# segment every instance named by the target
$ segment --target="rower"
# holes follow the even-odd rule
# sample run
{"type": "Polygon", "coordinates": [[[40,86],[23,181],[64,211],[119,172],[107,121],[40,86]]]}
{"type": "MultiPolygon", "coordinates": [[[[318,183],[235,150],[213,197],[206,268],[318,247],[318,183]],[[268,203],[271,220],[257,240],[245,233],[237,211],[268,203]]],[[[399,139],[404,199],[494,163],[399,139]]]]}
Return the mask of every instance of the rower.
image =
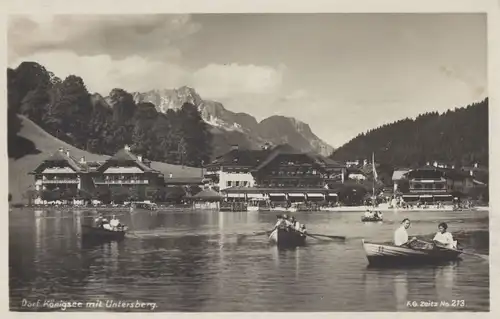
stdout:
{"type": "Polygon", "coordinates": [[[368,218],[372,217],[369,209],[367,209],[364,214],[364,217],[368,218]]]}
{"type": "Polygon", "coordinates": [[[277,223],[276,223],[274,228],[273,230],[278,228],[282,228],[285,227],[285,221],[283,216],[281,215],[277,215],[277,223]]]}
{"type": "Polygon", "coordinates": [[[402,222],[400,227],[395,231],[394,236],[394,244],[397,246],[409,245],[409,244],[417,239],[414,236],[409,242],[408,238],[408,234],[406,230],[410,227],[410,221],[408,218],[404,218],[402,222]]]}
{"type": "Polygon", "coordinates": [[[114,229],[115,229],[119,227],[120,223],[118,219],[117,219],[115,215],[113,215],[111,220],[109,224],[113,230],[114,229]]]}
{"type": "Polygon", "coordinates": [[[443,222],[438,225],[438,231],[433,239],[433,242],[440,246],[443,246],[447,248],[456,249],[457,245],[457,241],[454,241],[451,233],[446,231],[448,227],[446,223],[443,222]]]}

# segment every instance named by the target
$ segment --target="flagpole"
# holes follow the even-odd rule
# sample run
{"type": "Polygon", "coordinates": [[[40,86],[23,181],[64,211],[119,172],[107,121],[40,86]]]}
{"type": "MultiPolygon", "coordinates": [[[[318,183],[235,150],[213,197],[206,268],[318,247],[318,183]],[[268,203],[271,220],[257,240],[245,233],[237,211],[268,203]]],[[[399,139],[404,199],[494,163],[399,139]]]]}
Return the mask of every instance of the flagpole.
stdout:
{"type": "Polygon", "coordinates": [[[372,194],[372,205],[374,209],[375,207],[375,180],[376,176],[375,167],[374,152],[372,152],[372,171],[373,177],[372,194]]]}

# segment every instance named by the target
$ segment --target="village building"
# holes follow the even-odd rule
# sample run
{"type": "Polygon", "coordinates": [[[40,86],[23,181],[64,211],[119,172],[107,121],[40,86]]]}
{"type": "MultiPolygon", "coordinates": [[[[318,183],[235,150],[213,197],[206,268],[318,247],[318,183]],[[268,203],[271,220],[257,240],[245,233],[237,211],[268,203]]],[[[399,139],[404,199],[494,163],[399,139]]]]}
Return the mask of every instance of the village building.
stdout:
{"type": "Polygon", "coordinates": [[[458,170],[433,166],[428,165],[420,168],[407,170],[395,170],[393,174],[394,190],[400,192],[405,201],[420,201],[429,203],[441,201],[451,201],[456,197],[466,195],[474,186],[473,179],[468,175],[458,170]]]}
{"type": "Polygon", "coordinates": [[[207,172],[206,177],[211,179],[213,187],[224,193],[229,198],[242,201],[250,199],[269,199],[273,201],[279,201],[302,202],[309,198],[321,199],[323,200],[327,197],[337,195],[332,191],[328,192],[327,185],[336,182],[343,182],[346,166],[318,154],[301,152],[286,144],[272,147],[267,144],[259,150],[241,150],[235,147],[229,152],[219,157],[206,167],[207,172]]]}
{"type": "Polygon", "coordinates": [[[150,166],[150,162],[139,155],[133,154],[127,145],[123,150],[118,151],[115,155],[103,162],[87,162],[83,157],[78,160],[70,154],[68,150],[61,149],[45,160],[30,173],[35,177],[35,185],[34,204],[38,205],[50,203],[64,204],[68,203],[77,204],[83,204],[85,200],[95,199],[98,193],[122,193],[124,200],[131,197],[136,200],[143,200],[149,197],[151,192],[155,192],[165,184],[163,174],[150,166]]]}
{"type": "Polygon", "coordinates": [[[93,188],[92,180],[89,174],[98,163],[87,163],[83,157],[79,160],[72,156],[68,150],[61,148],[45,160],[32,171],[28,174],[34,175],[34,180],[35,191],[33,198],[35,205],[47,204],[49,202],[66,203],[70,202],[75,203],[82,201],[81,194],[90,192],[93,188]]]}
{"type": "Polygon", "coordinates": [[[130,197],[134,200],[143,200],[150,197],[152,192],[156,192],[158,188],[164,186],[164,175],[151,167],[151,162],[145,159],[140,155],[136,155],[132,153],[129,146],[125,146],[124,149],[119,150],[116,154],[107,160],[100,166],[91,172],[93,183],[96,188],[105,188],[110,189],[111,193],[122,192],[130,197]]]}

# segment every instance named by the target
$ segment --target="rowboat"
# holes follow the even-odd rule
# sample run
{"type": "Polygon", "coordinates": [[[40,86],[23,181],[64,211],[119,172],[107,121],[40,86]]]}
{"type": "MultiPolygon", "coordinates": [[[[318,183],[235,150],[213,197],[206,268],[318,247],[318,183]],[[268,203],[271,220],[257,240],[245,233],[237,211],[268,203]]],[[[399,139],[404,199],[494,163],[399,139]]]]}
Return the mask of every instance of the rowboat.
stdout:
{"type": "Polygon", "coordinates": [[[275,244],[279,247],[294,247],[301,246],[305,245],[306,235],[298,231],[291,229],[287,230],[282,228],[277,228],[271,233],[269,237],[269,241],[273,244],[275,244]]]}
{"type": "Polygon", "coordinates": [[[101,227],[97,227],[88,225],[82,225],[82,239],[88,240],[103,241],[116,240],[120,240],[124,238],[126,233],[127,227],[122,227],[115,230],[109,230],[101,227]]]}
{"type": "Polygon", "coordinates": [[[361,219],[362,222],[374,222],[383,221],[383,218],[381,217],[376,216],[370,217],[368,217],[362,216],[361,219]]]}
{"type": "Polygon", "coordinates": [[[394,245],[386,243],[372,243],[362,240],[363,245],[368,261],[370,265],[383,266],[415,265],[428,264],[436,264],[459,259],[462,252],[461,250],[452,249],[435,246],[431,249],[419,248],[413,248],[394,245]]]}

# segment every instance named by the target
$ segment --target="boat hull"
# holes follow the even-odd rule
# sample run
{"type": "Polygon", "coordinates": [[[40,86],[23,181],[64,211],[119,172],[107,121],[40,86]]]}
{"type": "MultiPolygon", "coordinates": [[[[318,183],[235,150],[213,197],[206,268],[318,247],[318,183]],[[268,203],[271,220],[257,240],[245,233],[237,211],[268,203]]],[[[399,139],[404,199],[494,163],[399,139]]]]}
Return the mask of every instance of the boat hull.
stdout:
{"type": "Polygon", "coordinates": [[[376,222],[383,221],[383,218],[375,217],[366,217],[362,216],[361,219],[362,222],[376,222]]]}
{"type": "Polygon", "coordinates": [[[371,266],[384,266],[395,267],[405,265],[440,264],[455,260],[458,260],[462,252],[462,251],[443,248],[425,249],[414,249],[407,247],[403,247],[386,244],[380,244],[365,242],[363,239],[363,245],[368,261],[371,266]]]}
{"type": "Polygon", "coordinates": [[[115,231],[97,227],[86,225],[82,225],[82,239],[86,240],[99,241],[103,241],[122,240],[125,236],[127,230],[117,230],[115,231]]]}
{"type": "Polygon", "coordinates": [[[271,234],[269,238],[270,242],[280,247],[293,247],[304,246],[306,241],[306,235],[303,234],[297,231],[291,230],[288,231],[280,228],[281,229],[275,229],[271,234]]]}

